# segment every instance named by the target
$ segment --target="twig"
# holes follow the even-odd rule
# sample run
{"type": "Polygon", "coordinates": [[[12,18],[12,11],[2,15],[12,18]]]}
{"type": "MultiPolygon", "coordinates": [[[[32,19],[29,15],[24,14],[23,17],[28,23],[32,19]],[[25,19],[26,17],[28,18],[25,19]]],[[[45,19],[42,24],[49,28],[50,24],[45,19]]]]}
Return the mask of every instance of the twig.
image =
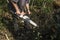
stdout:
{"type": "Polygon", "coordinates": [[[8,36],[7,35],[6,33],[5,35],[6,39],[9,40],[8,36]]]}

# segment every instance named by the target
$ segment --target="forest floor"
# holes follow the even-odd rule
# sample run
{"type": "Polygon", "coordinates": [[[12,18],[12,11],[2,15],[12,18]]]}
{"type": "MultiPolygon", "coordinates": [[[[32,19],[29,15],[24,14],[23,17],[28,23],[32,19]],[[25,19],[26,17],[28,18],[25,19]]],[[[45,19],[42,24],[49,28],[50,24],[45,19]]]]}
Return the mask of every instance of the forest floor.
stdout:
{"type": "Polygon", "coordinates": [[[6,28],[2,28],[1,30],[0,28],[0,40],[14,40],[13,36],[12,35],[6,28]]]}

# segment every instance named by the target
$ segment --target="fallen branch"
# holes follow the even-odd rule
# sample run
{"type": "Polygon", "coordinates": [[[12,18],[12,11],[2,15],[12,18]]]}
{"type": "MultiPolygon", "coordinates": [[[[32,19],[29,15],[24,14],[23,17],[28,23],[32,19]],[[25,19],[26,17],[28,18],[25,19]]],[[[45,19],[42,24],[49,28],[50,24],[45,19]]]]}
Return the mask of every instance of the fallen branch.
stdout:
{"type": "Polygon", "coordinates": [[[5,34],[6,39],[9,40],[8,36],[9,35],[5,34]]]}

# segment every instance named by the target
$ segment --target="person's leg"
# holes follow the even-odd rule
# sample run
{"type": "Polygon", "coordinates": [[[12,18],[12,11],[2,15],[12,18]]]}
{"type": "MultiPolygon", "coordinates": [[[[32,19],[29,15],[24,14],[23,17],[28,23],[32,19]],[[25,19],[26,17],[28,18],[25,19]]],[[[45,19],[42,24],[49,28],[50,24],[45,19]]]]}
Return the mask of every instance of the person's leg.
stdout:
{"type": "Polygon", "coordinates": [[[18,5],[20,5],[21,15],[25,15],[26,13],[25,12],[25,8],[26,0],[20,0],[20,4],[18,5]]]}

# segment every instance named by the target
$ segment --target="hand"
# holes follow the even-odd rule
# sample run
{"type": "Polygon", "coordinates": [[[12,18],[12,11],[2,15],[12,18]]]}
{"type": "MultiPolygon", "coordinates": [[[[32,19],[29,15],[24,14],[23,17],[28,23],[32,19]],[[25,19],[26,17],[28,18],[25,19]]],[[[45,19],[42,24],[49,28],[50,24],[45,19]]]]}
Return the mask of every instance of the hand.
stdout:
{"type": "Polygon", "coordinates": [[[31,14],[30,10],[28,10],[28,14],[31,14]]]}
{"type": "Polygon", "coordinates": [[[21,14],[20,11],[16,11],[16,14],[21,14]]]}
{"type": "Polygon", "coordinates": [[[21,15],[25,15],[26,13],[22,11],[21,14],[21,15]]]}

